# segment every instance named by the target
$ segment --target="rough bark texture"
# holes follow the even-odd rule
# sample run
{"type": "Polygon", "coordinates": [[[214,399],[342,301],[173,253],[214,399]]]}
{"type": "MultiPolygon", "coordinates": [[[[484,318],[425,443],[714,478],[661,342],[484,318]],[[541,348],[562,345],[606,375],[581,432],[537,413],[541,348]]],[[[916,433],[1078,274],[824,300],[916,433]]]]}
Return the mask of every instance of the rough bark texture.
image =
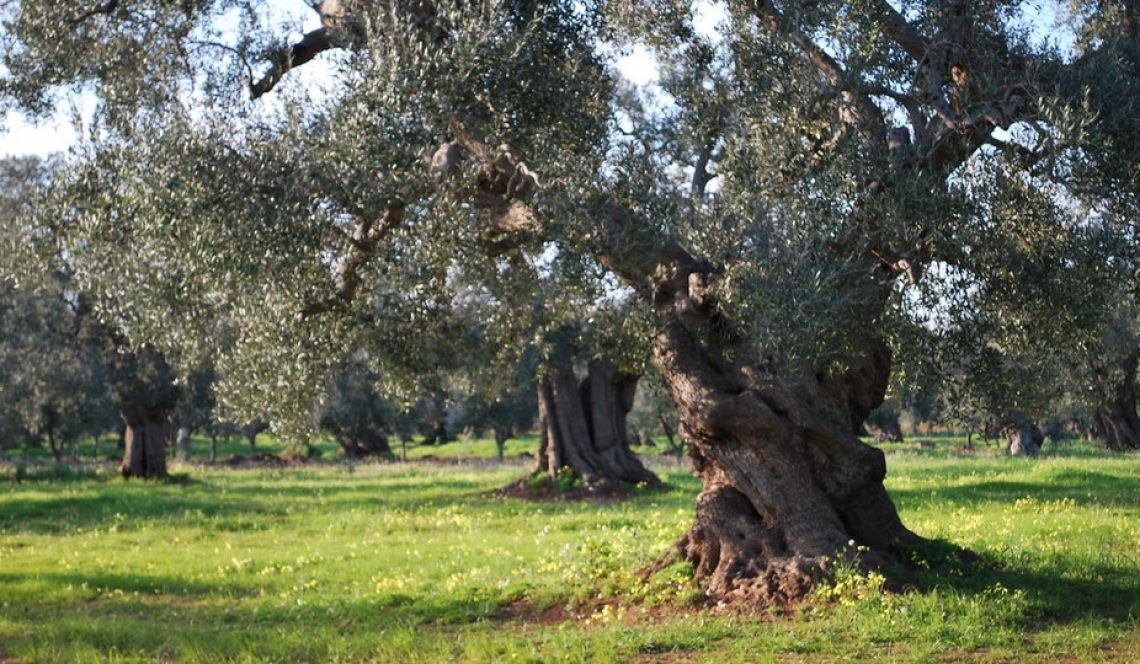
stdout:
{"type": "Polygon", "coordinates": [[[1101,390],[1105,395],[1105,403],[1094,413],[1094,432],[1107,449],[1118,451],[1140,450],[1140,416],[1137,409],[1137,390],[1136,379],[1138,360],[1137,356],[1131,356],[1124,362],[1124,378],[1118,385],[1108,386],[1106,380],[1101,378],[1101,390]]]}
{"type": "Polygon", "coordinates": [[[366,422],[362,422],[359,427],[348,435],[338,435],[338,442],[346,457],[353,458],[362,458],[372,456],[390,456],[392,452],[388,439],[385,433],[370,426],[366,422]]]}
{"type": "Polygon", "coordinates": [[[1011,456],[1034,456],[1040,453],[1045,438],[1043,433],[1034,421],[1027,414],[1015,412],[1007,416],[1002,431],[1007,441],[1007,453],[1011,456]]]}
{"type": "Polygon", "coordinates": [[[662,567],[678,559],[691,562],[713,598],[757,605],[782,604],[802,597],[816,578],[838,560],[857,559],[869,568],[890,560],[893,554],[923,541],[903,525],[883,485],[886,469],[883,452],[862,443],[856,435],[868,413],[882,402],[890,372],[890,352],[877,338],[866,338],[854,348],[844,372],[775,377],[764,372],[745,341],[735,340],[718,320],[707,294],[710,276],[683,269],[673,281],[672,297],[658,299],[665,326],[655,341],[654,359],[679,411],[681,427],[703,485],[693,528],[677,542],[672,553],[659,563],[662,567]]]}
{"type": "Polygon", "coordinates": [[[116,354],[112,373],[112,395],[119,408],[125,427],[124,438],[124,455],[118,471],[125,478],[164,478],[168,475],[166,462],[165,447],[171,436],[171,415],[179,396],[179,391],[174,383],[175,375],[161,354],[147,346],[134,352],[116,354]]]}
{"type": "Polygon", "coordinates": [[[556,477],[561,469],[567,468],[584,478],[588,486],[611,486],[621,482],[658,484],[659,480],[631,451],[625,417],[632,407],[639,376],[621,373],[609,360],[594,359],[589,364],[587,377],[579,381],[569,361],[557,365],[548,379],[539,384],[538,393],[541,433],[536,472],[556,477]]]}
{"type": "Polygon", "coordinates": [[[126,424],[125,451],[119,470],[122,477],[163,478],[167,476],[165,446],[170,436],[169,411],[156,410],[123,411],[122,416],[126,424]]]}

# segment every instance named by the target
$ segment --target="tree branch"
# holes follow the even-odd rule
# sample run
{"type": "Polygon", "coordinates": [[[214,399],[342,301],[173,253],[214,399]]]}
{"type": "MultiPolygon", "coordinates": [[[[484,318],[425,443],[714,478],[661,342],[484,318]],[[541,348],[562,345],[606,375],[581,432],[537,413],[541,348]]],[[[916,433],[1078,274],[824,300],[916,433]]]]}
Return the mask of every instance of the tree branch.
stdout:
{"type": "Polygon", "coordinates": [[[881,111],[857,85],[849,83],[847,73],[839,62],[789,21],[766,0],[751,0],[748,4],[753,15],[772,30],[780,34],[799,50],[804,57],[825,80],[840,91],[845,104],[840,113],[840,121],[860,129],[869,145],[883,140],[885,134],[881,111]]]}
{"type": "Polygon", "coordinates": [[[700,209],[708,183],[717,176],[707,171],[718,139],[717,135],[709,134],[698,152],[691,183],[688,215],[690,223],[695,222],[697,213],[700,209]]]}
{"type": "Polygon", "coordinates": [[[120,4],[120,0],[105,0],[105,1],[86,11],[77,17],[71,20],[72,25],[77,25],[97,15],[106,15],[112,13],[120,4]]]}
{"type": "Polygon", "coordinates": [[[250,84],[251,99],[256,99],[271,91],[286,73],[309,62],[320,53],[334,48],[329,29],[323,26],[308,33],[297,43],[273,53],[270,58],[272,64],[268,72],[259,80],[250,84]]]}
{"type": "Polygon", "coordinates": [[[360,219],[349,240],[350,249],[340,268],[334,293],[328,298],[308,304],[298,315],[298,320],[303,321],[313,317],[333,311],[346,305],[354,298],[361,281],[361,271],[373,256],[378,243],[393,232],[403,220],[404,202],[397,198],[390,198],[387,203],[377,228],[373,219],[360,219]]]}
{"type": "Polygon", "coordinates": [[[885,0],[872,0],[874,8],[880,13],[879,21],[884,33],[897,43],[917,63],[921,63],[929,55],[930,47],[929,41],[915,30],[913,26],[892,6],[885,0]]]}
{"type": "Polygon", "coordinates": [[[895,101],[906,110],[912,126],[915,132],[915,143],[919,145],[926,145],[928,140],[927,124],[928,120],[923,114],[918,101],[913,96],[898,92],[884,86],[874,86],[866,90],[869,95],[887,97],[895,101]]]}
{"type": "Polygon", "coordinates": [[[766,0],[752,0],[748,3],[751,14],[774,31],[782,34],[799,49],[816,70],[832,84],[838,84],[844,77],[844,71],[841,65],[814,42],[797,29],[766,0]]]}

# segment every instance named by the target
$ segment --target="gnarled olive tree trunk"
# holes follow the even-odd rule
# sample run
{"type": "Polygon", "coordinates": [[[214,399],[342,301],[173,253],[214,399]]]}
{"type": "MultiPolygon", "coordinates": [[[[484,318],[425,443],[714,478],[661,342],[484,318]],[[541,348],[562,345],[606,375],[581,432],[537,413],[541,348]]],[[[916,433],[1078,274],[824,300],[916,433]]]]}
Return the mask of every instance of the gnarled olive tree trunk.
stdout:
{"type": "Polygon", "coordinates": [[[170,437],[169,410],[143,408],[139,409],[124,410],[121,414],[126,425],[125,442],[125,453],[119,468],[120,475],[125,478],[137,477],[142,478],[164,478],[168,476],[165,451],[166,444],[170,437]]]}
{"type": "Polygon", "coordinates": [[[678,408],[681,434],[689,445],[702,485],[694,524],[659,566],[679,560],[690,561],[713,598],[764,605],[779,604],[802,597],[818,574],[825,573],[834,562],[856,558],[868,568],[887,562],[898,552],[924,541],[903,525],[883,485],[886,469],[884,453],[861,442],[856,435],[868,413],[881,403],[887,386],[891,361],[888,347],[875,337],[866,337],[855,349],[842,373],[818,373],[779,378],[767,373],[745,340],[735,340],[716,319],[716,313],[702,296],[707,275],[681,273],[676,294],[656,298],[664,325],[654,344],[654,361],[678,408]]]}
{"type": "Polygon", "coordinates": [[[116,354],[112,364],[112,394],[125,425],[123,458],[119,468],[120,475],[125,478],[164,478],[168,476],[165,448],[171,437],[171,416],[179,396],[174,373],[161,353],[149,347],[143,347],[133,352],[116,354]]]}
{"type": "Polygon", "coordinates": [[[659,479],[643,465],[630,448],[626,417],[632,406],[639,376],[620,372],[610,360],[595,358],[589,362],[587,376],[581,380],[575,375],[570,359],[555,364],[549,376],[538,385],[538,400],[541,425],[541,438],[535,473],[545,473],[554,479],[562,468],[567,468],[584,479],[588,486],[614,486],[618,482],[659,484],[659,479]]]}
{"type": "Polygon", "coordinates": [[[1118,451],[1140,450],[1140,415],[1137,410],[1138,396],[1136,380],[1138,365],[1137,355],[1131,355],[1124,362],[1124,377],[1117,385],[1110,386],[1102,374],[1099,378],[1100,388],[1104,397],[1104,401],[1094,414],[1094,432],[1107,449],[1118,451]]]}
{"type": "Polygon", "coordinates": [[[1012,456],[1034,456],[1041,452],[1045,436],[1035,421],[1025,413],[1013,412],[1004,416],[1001,430],[1007,441],[1006,453],[1012,456]]]}
{"type": "Polygon", "coordinates": [[[370,457],[388,457],[393,454],[386,433],[362,417],[351,430],[337,432],[336,437],[338,442],[345,457],[355,459],[370,457]]]}

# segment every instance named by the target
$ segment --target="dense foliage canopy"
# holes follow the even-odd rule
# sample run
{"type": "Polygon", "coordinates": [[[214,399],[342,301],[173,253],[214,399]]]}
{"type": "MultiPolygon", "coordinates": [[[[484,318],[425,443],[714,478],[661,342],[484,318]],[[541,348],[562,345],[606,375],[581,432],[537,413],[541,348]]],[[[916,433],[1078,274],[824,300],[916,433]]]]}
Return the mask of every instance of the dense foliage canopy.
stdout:
{"type": "Polygon", "coordinates": [[[527,342],[600,295],[622,297],[598,264],[653,258],[672,242],[719,270],[716,294],[735,325],[786,371],[801,361],[839,360],[849,332],[890,323],[864,267],[869,256],[920,286],[899,307],[934,319],[960,357],[1028,344],[1086,343],[1080,332],[1095,328],[1114,284],[1134,268],[1135,168],[1134,30],[1127,4],[1076,8],[1051,32],[1045,18],[1018,3],[729,3],[717,31],[696,30],[689,3],[479,2],[475,3],[329,2],[320,8],[334,40],[311,73],[280,71],[275,92],[250,101],[247,91],[278,71],[297,26],[263,2],[114,2],[10,3],[5,7],[5,101],[44,114],[72,94],[95,94],[101,103],[42,217],[79,284],[130,336],[196,356],[217,343],[219,325],[234,331],[219,360],[235,407],[243,394],[270,394],[280,420],[352,349],[367,348],[387,372],[410,372],[448,362],[474,310],[490,340],[527,342]],[[662,79],[649,90],[635,90],[615,72],[610,54],[638,43],[654,49],[662,79]]]}

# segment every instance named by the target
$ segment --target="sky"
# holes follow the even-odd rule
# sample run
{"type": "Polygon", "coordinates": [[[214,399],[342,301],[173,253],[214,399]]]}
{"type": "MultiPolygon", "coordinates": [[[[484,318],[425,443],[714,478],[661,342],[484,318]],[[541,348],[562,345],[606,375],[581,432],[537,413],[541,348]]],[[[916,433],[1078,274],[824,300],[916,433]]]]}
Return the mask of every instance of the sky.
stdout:
{"type": "MultiPolygon", "coordinates": [[[[71,120],[76,109],[62,108],[52,119],[36,124],[29,123],[21,114],[9,112],[0,121],[0,157],[30,154],[42,155],[66,150],[79,139],[71,120]]],[[[1037,27],[1036,33],[1037,39],[1050,39],[1062,42],[1061,46],[1071,46],[1071,36],[1055,30],[1059,7],[1056,0],[1045,0],[1026,6],[1024,20],[1037,27]]],[[[658,66],[648,49],[639,46],[615,61],[619,71],[632,82],[641,86],[650,84],[658,78],[658,66]]],[[[695,26],[698,33],[716,40],[717,26],[726,16],[722,1],[711,0],[698,3],[695,15],[695,26]]],[[[316,15],[308,9],[292,18],[303,22],[302,30],[311,30],[319,25],[316,15]]],[[[80,109],[80,116],[89,117],[95,103],[90,99],[79,102],[85,107],[80,109]]],[[[316,74],[317,67],[311,67],[309,75],[316,74]]]]}
{"type": "Polygon", "coordinates": [[[0,123],[0,157],[6,157],[33,154],[42,156],[55,152],[65,151],[76,142],[78,136],[69,118],[70,113],[60,112],[54,119],[38,124],[30,124],[20,113],[8,112],[0,123]]]}
{"type": "MultiPolygon", "coordinates": [[[[78,135],[73,124],[74,108],[61,108],[54,117],[38,123],[32,123],[19,113],[9,112],[0,118],[0,157],[27,155],[45,155],[55,152],[65,151],[78,141],[78,135]]],[[[639,86],[647,85],[658,78],[658,66],[648,49],[639,46],[616,60],[616,66],[627,79],[639,86]]],[[[716,26],[724,17],[724,9],[716,2],[702,2],[698,7],[695,18],[698,32],[710,36],[715,35],[716,26]]],[[[301,28],[308,31],[320,25],[314,12],[306,11],[293,18],[304,21],[301,28]]],[[[80,116],[89,118],[94,106],[93,100],[81,100],[80,116]]]]}

